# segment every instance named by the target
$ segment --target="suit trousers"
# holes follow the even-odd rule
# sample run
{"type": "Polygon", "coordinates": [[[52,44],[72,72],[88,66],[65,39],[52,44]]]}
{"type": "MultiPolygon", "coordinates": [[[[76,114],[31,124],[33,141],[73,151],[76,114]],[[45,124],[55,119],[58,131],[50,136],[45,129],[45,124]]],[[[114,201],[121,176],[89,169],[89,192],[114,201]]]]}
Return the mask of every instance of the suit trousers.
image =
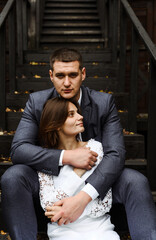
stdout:
{"type": "MultiPolygon", "coordinates": [[[[8,231],[12,240],[36,240],[38,229],[39,228],[46,232],[46,227],[49,220],[44,216],[44,212],[41,208],[39,198],[39,188],[38,175],[33,169],[28,166],[19,164],[11,167],[4,173],[1,179],[2,193],[2,209],[7,231],[8,231]]],[[[156,210],[150,190],[148,181],[146,177],[137,171],[130,169],[124,169],[122,173],[113,186],[113,203],[120,203],[124,205],[126,211],[129,230],[132,240],[156,240],[156,210]]]]}

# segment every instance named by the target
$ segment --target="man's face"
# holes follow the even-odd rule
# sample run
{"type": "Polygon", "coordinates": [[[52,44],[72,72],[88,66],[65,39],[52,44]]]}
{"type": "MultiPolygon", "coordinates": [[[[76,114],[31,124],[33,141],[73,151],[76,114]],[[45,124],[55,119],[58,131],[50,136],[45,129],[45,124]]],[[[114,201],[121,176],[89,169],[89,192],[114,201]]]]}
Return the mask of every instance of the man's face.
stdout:
{"type": "Polygon", "coordinates": [[[79,68],[79,62],[77,61],[69,62],[65,62],[55,61],[53,67],[53,72],[51,69],[49,72],[51,81],[52,81],[56,90],[62,97],[66,99],[75,98],[75,100],[78,100],[80,95],[80,87],[85,78],[86,74],[85,72],[85,68],[84,67],[81,71],[79,68]]]}

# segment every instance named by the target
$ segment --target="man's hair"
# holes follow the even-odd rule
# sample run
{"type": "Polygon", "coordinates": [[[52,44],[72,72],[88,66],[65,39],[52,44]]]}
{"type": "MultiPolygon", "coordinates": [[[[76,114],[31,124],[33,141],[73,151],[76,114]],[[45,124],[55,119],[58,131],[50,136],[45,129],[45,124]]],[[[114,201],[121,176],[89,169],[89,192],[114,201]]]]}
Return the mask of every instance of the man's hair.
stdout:
{"type": "Polygon", "coordinates": [[[78,111],[78,113],[80,113],[80,109],[78,103],[72,99],[68,100],[60,97],[56,97],[48,100],[47,101],[44,106],[41,116],[39,130],[39,138],[40,144],[42,147],[49,148],[53,148],[57,149],[59,145],[59,140],[58,129],[62,127],[66,120],[68,116],[68,108],[69,102],[71,102],[77,107],[78,111]]]}
{"type": "Polygon", "coordinates": [[[81,71],[82,69],[82,57],[80,53],[75,49],[64,48],[60,48],[60,49],[55,50],[51,56],[50,57],[50,65],[53,72],[53,66],[55,61],[65,62],[69,62],[78,61],[79,63],[79,67],[81,71]]]}

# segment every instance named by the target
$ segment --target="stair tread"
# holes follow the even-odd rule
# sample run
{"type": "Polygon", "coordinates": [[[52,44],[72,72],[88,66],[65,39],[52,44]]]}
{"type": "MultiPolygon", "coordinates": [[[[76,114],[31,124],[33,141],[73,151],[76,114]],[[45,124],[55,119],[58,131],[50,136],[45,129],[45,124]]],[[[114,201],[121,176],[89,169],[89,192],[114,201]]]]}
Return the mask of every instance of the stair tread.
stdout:
{"type": "MultiPolygon", "coordinates": [[[[125,161],[125,165],[131,165],[146,166],[147,164],[147,160],[145,159],[141,159],[137,158],[139,159],[128,159],[125,161]]],[[[12,162],[10,161],[0,161],[0,165],[3,166],[11,166],[12,164],[12,162]]]]}
{"type": "MultiPolygon", "coordinates": [[[[72,1],[73,3],[73,0],[46,0],[46,3],[53,3],[57,2],[55,3],[62,2],[67,2],[65,3],[69,2],[71,3],[72,1]]],[[[81,2],[79,3],[90,2],[94,2],[95,4],[96,0],[77,0],[76,3],[81,2]]]]}
{"type": "Polygon", "coordinates": [[[58,38],[50,37],[49,38],[45,37],[41,37],[40,42],[43,43],[43,42],[50,43],[82,43],[80,42],[85,43],[83,42],[88,43],[88,42],[95,43],[95,42],[98,43],[103,42],[104,44],[104,39],[102,38],[76,38],[78,39],[74,38],[76,39],[68,38],[69,39],[65,38],[60,38],[62,39],[58,38]]]}
{"type": "Polygon", "coordinates": [[[67,3],[48,3],[44,6],[48,8],[53,8],[57,7],[61,8],[59,7],[64,8],[74,8],[72,7],[76,8],[74,7],[81,8],[96,8],[96,3],[89,3],[91,2],[85,3],[86,2],[79,3],[75,2],[74,4],[74,2],[70,3],[66,2],[67,3]]]}
{"type": "Polygon", "coordinates": [[[91,13],[96,14],[98,13],[97,9],[66,9],[62,8],[64,9],[57,8],[59,9],[55,8],[51,8],[53,9],[48,9],[44,11],[45,16],[47,14],[52,14],[54,13],[55,15],[59,13],[72,14],[70,13],[74,14],[72,13],[83,14],[81,13],[86,14],[91,13]]]}
{"type": "Polygon", "coordinates": [[[68,23],[60,22],[56,22],[50,21],[52,22],[47,22],[43,23],[43,25],[41,26],[46,27],[76,27],[74,28],[83,27],[87,27],[85,28],[92,27],[100,27],[100,24],[98,23],[86,23],[88,22],[84,23],[74,23],[70,22],[68,23]]]}
{"type": "Polygon", "coordinates": [[[66,15],[68,16],[56,15],[53,15],[49,16],[44,16],[43,20],[60,20],[58,21],[63,20],[71,20],[69,21],[78,20],[84,20],[82,21],[87,20],[99,20],[98,16],[88,15],[83,16],[83,17],[82,19],[82,15],[72,15],[70,16],[66,15]]]}
{"type": "Polygon", "coordinates": [[[93,35],[97,35],[101,34],[101,31],[99,30],[63,30],[65,31],[61,30],[52,30],[48,29],[50,30],[42,30],[42,34],[46,34],[49,35],[47,34],[55,35],[53,34],[57,35],[55,34],[60,35],[60,34],[63,35],[75,35],[73,34],[78,35],[84,35],[88,34],[88,35],[92,34],[93,35]]]}
{"type": "Polygon", "coordinates": [[[126,167],[128,164],[128,166],[132,165],[139,166],[146,166],[147,164],[147,160],[145,159],[141,159],[137,158],[139,159],[126,159],[125,163],[126,167]]]}

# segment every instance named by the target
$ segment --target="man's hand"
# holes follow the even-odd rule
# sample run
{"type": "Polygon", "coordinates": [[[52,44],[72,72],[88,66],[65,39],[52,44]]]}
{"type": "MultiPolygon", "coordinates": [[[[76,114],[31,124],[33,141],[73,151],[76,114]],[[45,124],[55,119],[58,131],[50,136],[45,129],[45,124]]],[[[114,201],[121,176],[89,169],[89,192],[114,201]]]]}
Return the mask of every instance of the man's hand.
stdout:
{"type": "Polygon", "coordinates": [[[90,150],[90,148],[82,147],[84,148],[79,148],[72,150],[65,150],[63,157],[63,165],[72,165],[73,167],[87,169],[85,170],[89,170],[94,166],[97,159],[98,154],[95,152],[90,150]]]}
{"type": "Polygon", "coordinates": [[[86,193],[82,191],[77,194],[77,195],[67,198],[65,198],[55,203],[54,206],[62,206],[62,207],[51,219],[52,222],[57,222],[58,220],[58,225],[67,224],[76,221],[80,216],[83,212],[88,203],[92,200],[90,196],[86,193]]]}

